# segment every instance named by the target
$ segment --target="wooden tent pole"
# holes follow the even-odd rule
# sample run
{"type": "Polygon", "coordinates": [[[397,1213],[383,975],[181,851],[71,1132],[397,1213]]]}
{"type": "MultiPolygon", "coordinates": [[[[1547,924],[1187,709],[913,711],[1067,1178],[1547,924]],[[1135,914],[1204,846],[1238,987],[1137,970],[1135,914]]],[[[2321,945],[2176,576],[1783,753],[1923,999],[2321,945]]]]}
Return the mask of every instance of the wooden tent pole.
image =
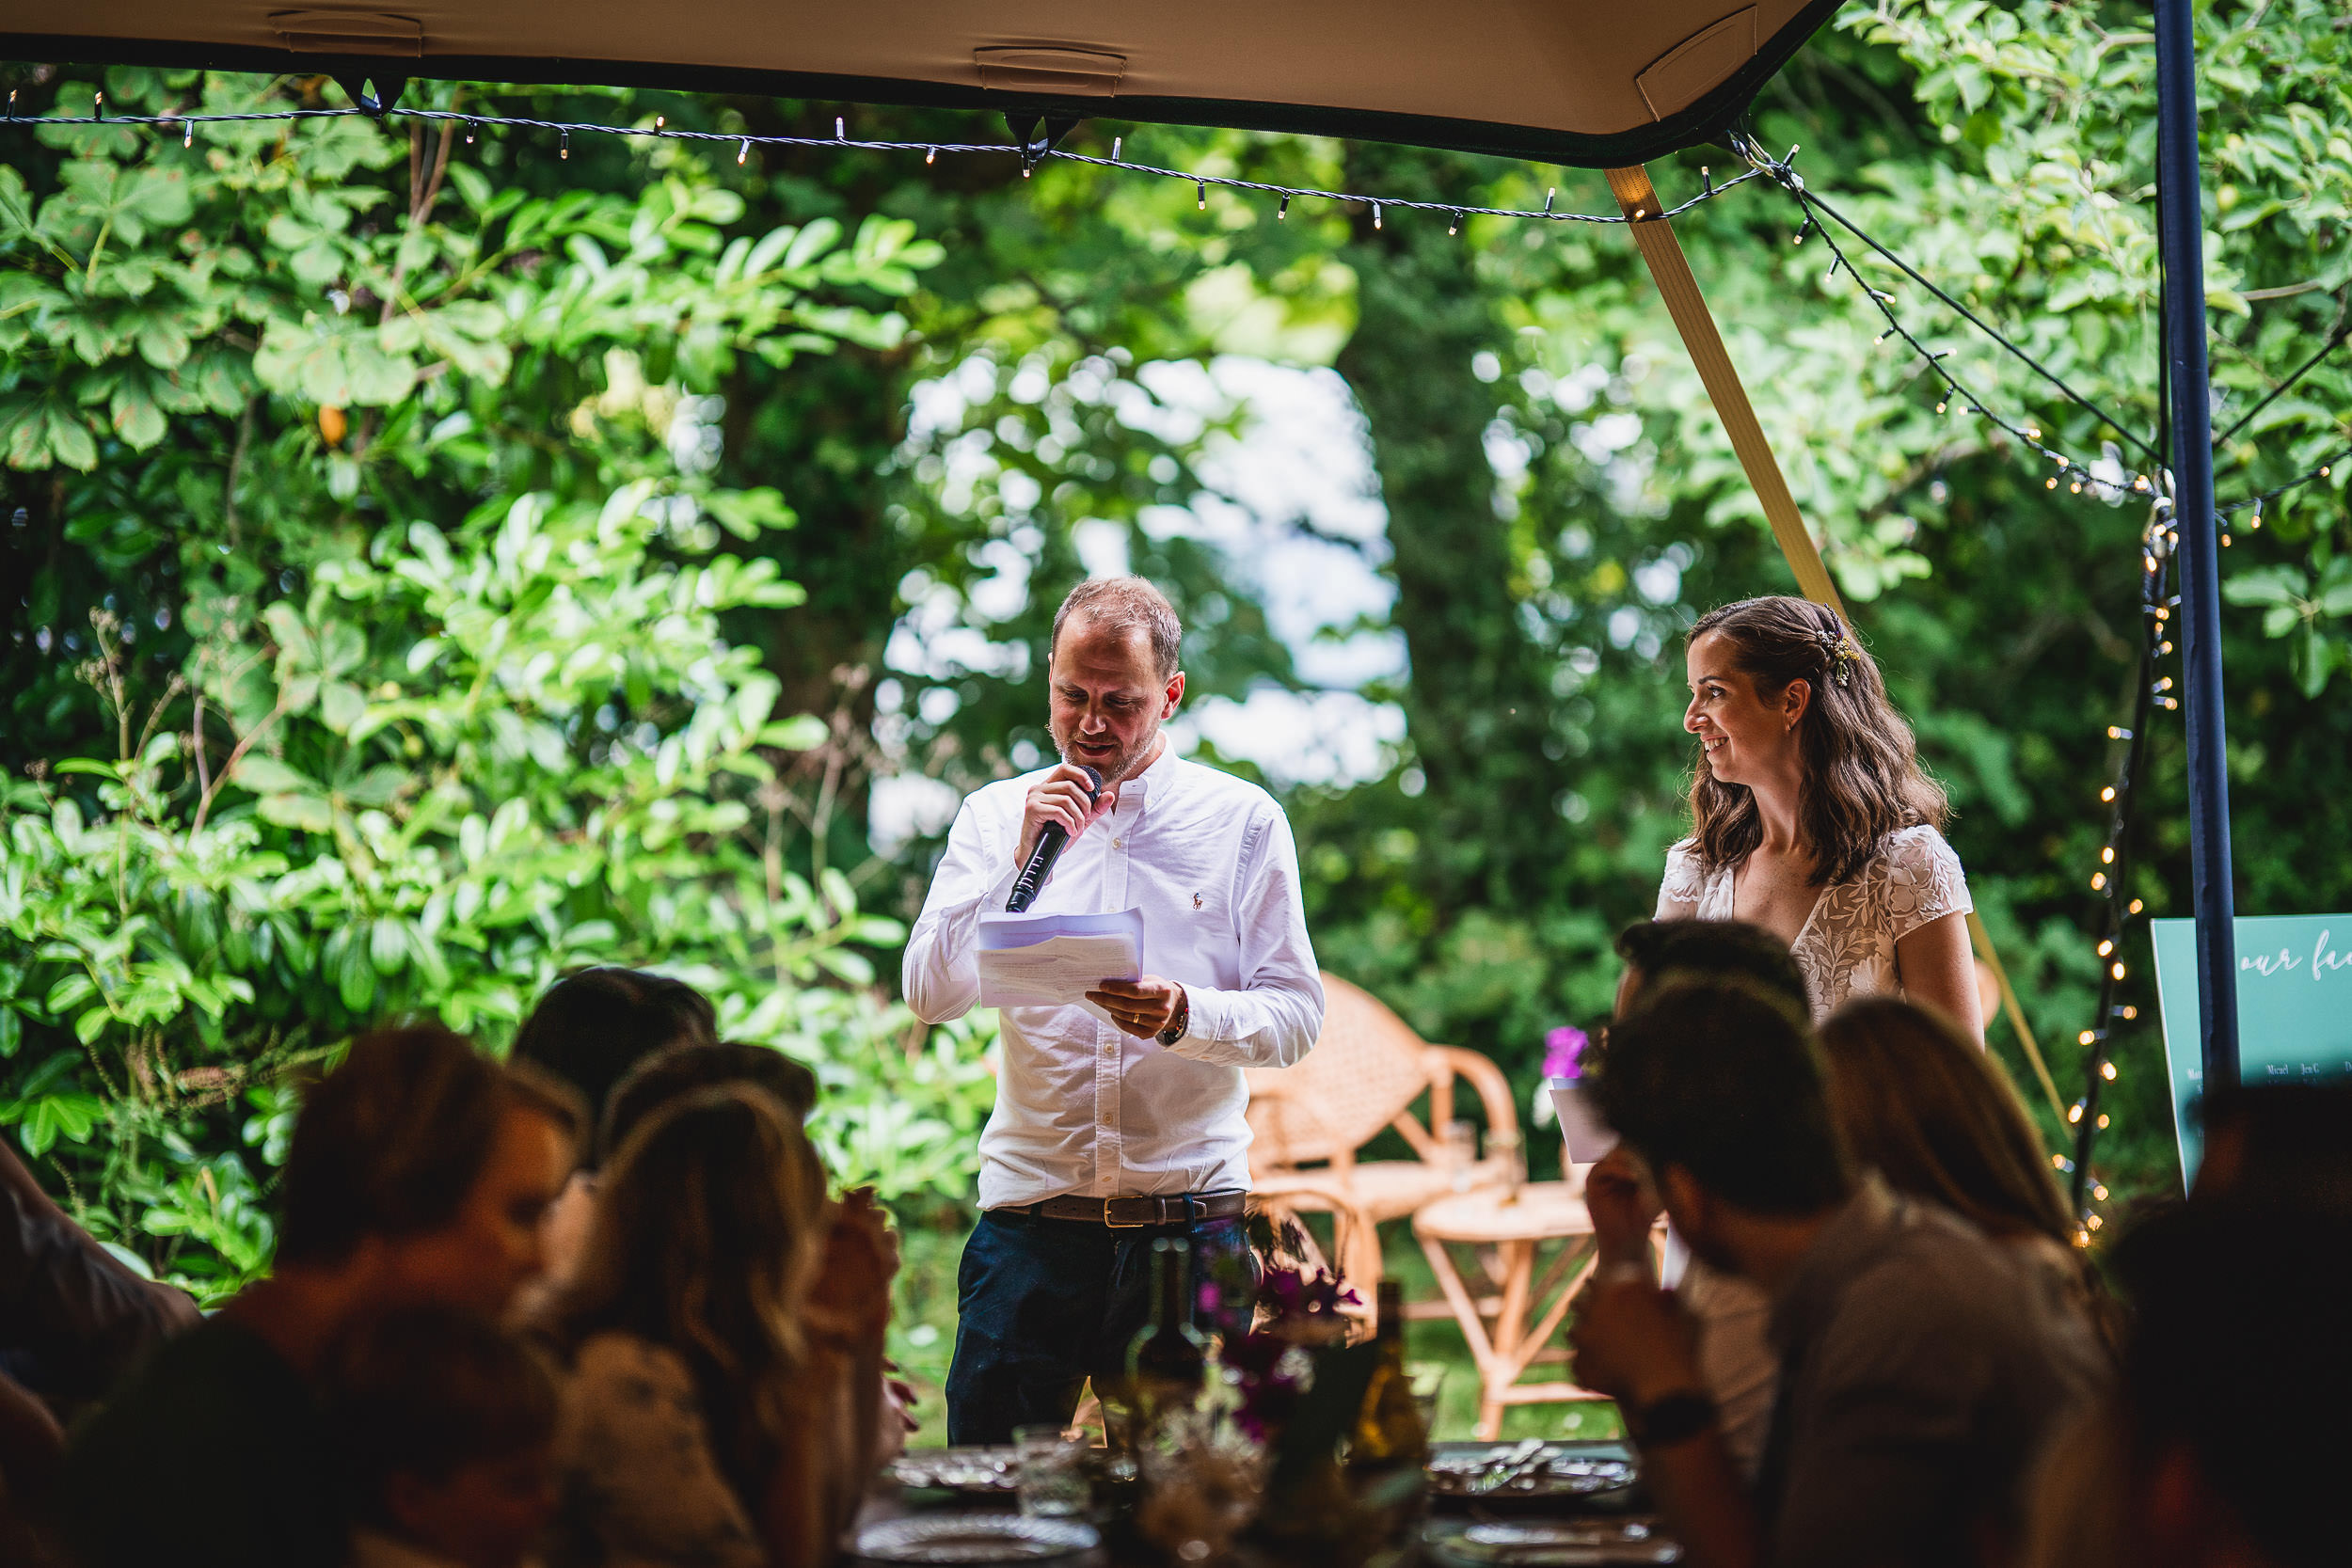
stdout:
{"type": "Polygon", "coordinates": [[[1762,505],[1766,517],[1804,596],[1831,608],[1851,626],[1833,581],[1803,519],[1669,222],[1659,215],[1664,209],[1644,166],[1605,170],[1610,186],[1629,222],[1629,227],[1669,310],[1742,467],[1762,505]]]}
{"type": "MultiPolygon", "coordinates": [[[[1851,627],[1851,619],[1794,500],[1677,240],[1645,166],[1606,169],[1606,179],[1629,223],[1628,227],[1666,305],[1743,468],[1759,499],[1775,538],[1805,597],[1832,608],[1851,627]]],[[[2041,1052],[2008,983],[2006,973],[1982,921],[1972,913],[1967,924],[1978,953],[1997,979],[2006,1013],[2063,1123],[2064,1113],[2041,1052]]]]}

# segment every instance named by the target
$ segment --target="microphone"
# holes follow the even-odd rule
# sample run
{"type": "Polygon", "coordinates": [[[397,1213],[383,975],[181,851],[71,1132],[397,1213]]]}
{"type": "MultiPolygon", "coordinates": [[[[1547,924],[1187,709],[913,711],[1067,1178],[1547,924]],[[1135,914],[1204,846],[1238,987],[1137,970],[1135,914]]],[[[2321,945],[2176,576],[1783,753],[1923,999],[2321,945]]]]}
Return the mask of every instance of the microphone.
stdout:
{"type": "MultiPolygon", "coordinates": [[[[1049,822],[1041,829],[1038,840],[1026,863],[1014,883],[1006,907],[1009,913],[1025,912],[1034,901],[1057,857],[1069,840],[1068,831],[1058,822],[1049,822]]],[[[1089,810],[1096,803],[1104,781],[1094,768],[1080,765],[1080,769],[1088,778],[1087,800],[1089,810]]]]}

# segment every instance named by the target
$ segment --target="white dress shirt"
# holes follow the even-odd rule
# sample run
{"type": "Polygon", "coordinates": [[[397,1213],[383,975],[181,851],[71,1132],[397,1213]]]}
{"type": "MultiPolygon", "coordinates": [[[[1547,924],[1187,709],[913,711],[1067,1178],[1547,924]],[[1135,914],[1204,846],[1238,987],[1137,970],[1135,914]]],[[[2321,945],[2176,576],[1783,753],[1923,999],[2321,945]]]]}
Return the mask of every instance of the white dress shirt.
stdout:
{"type": "MultiPolygon", "coordinates": [[[[1142,910],[1144,969],[1185,987],[1189,1032],[1171,1048],[1128,1036],[1078,1006],[1006,1007],[1001,1013],[1002,1058],[995,1108],[980,1142],[979,1202],[984,1209],[1034,1203],[1054,1196],[1158,1196],[1248,1187],[1246,1067],[1288,1067],[1310,1051],[1319,1033],[1326,1003],[1305,923],[1295,845],[1281,809],[1262,788],[1167,752],[1119,789],[1118,803],[1064,849],[1031,912],[1093,913],[1142,910]]],[[[902,982],[908,1006],[929,1023],[966,1013],[979,997],[975,945],[977,917],[1001,912],[1020,868],[1014,859],[1027,793],[1042,771],[985,785],[963,801],[904,957],[902,982]]]]}

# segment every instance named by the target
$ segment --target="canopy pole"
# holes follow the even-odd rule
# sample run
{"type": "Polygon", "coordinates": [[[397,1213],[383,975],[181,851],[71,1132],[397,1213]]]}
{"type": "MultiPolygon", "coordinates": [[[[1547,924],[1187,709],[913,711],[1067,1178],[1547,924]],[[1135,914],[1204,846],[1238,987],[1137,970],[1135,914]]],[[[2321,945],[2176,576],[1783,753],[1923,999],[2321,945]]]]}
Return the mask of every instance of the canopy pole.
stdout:
{"type": "Polygon", "coordinates": [[[1790,493],[1693,276],[1645,167],[1637,166],[1605,170],[1613,193],[1629,222],[1628,227],[1670,312],[1734,450],[1762,506],[1775,538],[1805,597],[1829,607],[1851,625],[1838,594],[1790,493]]]}
{"type": "Polygon", "coordinates": [[[2201,236],[2202,217],[2194,38],[2190,0],[2153,0],[2158,104],[2159,245],[2163,266],[2162,307],[2167,337],[2173,515],[2178,533],[2193,909],[2197,933],[2200,1023],[2204,1092],[2236,1085],[2240,1076],[2235,976],[2233,894],[2222,687],[2217,556],[2201,236]]]}
{"type": "MultiPolygon", "coordinates": [[[[1851,622],[1820,554],[1804,523],[1695,280],[1645,167],[1637,166],[1605,170],[1612,190],[1629,222],[1628,226],[1674,321],[1746,474],[1760,501],[1776,540],[1805,597],[1832,608],[1851,627],[1851,622]]],[[[2064,1109],[1983,921],[1972,912],[1967,923],[1976,951],[1997,979],[2005,1011],[2063,1124],[2064,1109]]]]}

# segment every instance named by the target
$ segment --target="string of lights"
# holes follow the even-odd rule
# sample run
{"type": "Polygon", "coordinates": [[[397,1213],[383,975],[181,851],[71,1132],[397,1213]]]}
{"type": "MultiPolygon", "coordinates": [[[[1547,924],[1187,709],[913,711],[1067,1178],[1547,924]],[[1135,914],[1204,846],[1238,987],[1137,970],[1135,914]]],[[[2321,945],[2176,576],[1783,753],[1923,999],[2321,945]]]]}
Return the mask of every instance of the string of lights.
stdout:
{"type": "MultiPolygon", "coordinates": [[[[1793,244],[1818,232],[1834,252],[1828,278],[1844,270],[1861,285],[1888,325],[1876,341],[1899,337],[1944,385],[1935,408],[1940,415],[1957,403],[1964,412],[1984,418],[2022,444],[2053,462],[2057,470],[2043,481],[2050,490],[2065,479],[2074,494],[2089,489],[2115,500],[2137,494],[2154,498],[2168,479],[2159,460],[2153,474],[2136,474],[2127,485],[2102,477],[2046,443],[2038,425],[1994,414],[1942,363],[1946,353],[1929,350],[1894,314],[1894,296],[1866,280],[1833,237],[1824,217],[1847,230],[2048,383],[2061,394],[2153,461],[2156,450],[2120,420],[2084,396],[1810,190],[1787,159],[1772,159],[1750,140],[1740,146],[1754,171],[1766,174],[1798,202],[1804,215],[1793,244]]],[[[2248,531],[2261,528],[2263,507],[2303,486],[2330,480],[2336,467],[2352,461],[2351,445],[2300,473],[2256,494],[2216,504],[2222,546],[2232,545],[2231,517],[2249,511],[2248,531]]],[[[2347,326],[2225,433],[2223,441],[2295,383],[2352,332],[2347,326]]]]}
{"type": "MultiPolygon", "coordinates": [[[[818,148],[924,154],[927,165],[941,154],[1019,157],[1025,178],[1041,162],[1051,160],[1110,168],[1193,184],[1201,209],[1211,188],[1275,197],[1278,220],[1286,219],[1293,200],[1314,199],[1370,207],[1377,229],[1390,210],[1447,214],[1451,234],[1470,216],[1595,225],[1621,225],[1642,219],[1620,213],[1592,214],[1558,210],[1556,187],[1548,192],[1542,208],[1518,208],[1437,201],[1277,183],[1162,166],[1123,158],[1123,136],[1116,137],[1108,158],[1039,144],[891,140],[850,137],[844,118],[837,118],[833,137],[694,130],[671,126],[659,115],[651,126],[627,126],[469,112],[389,107],[373,111],[357,107],[218,113],[106,116],[102,91],[89,117],[17,116],[13,91],[0,125],[43,127],[134,126],[178,132],[189,146],[205,125],[360,118],[385,122],[400,120],[463,127],[469,144],[485,128],[556,134],[560,157],[568,160],[573,134],[735,145],[739,165],[755,148],[818,148]]],[[[1702,193],[1653,216],[1673,217],[1766,174],[1756,167],[1717,184],[1709,169],[1702,168],[1702,193]]]]}

